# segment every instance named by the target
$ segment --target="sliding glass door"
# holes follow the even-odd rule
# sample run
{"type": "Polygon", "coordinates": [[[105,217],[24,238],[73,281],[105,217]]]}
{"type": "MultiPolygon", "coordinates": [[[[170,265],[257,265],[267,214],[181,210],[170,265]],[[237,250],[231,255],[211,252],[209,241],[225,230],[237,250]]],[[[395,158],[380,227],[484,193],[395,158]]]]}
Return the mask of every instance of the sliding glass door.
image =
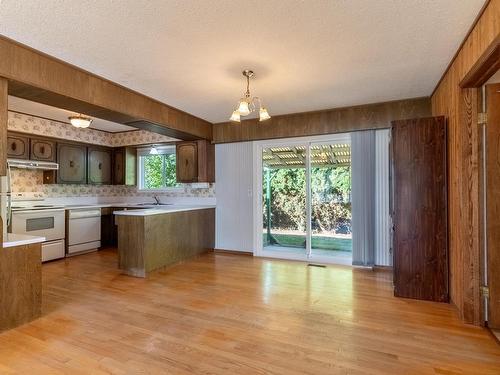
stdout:
{"type": "Polygon", "coordinates": [[[333,257],[346,260],[348,263],[352,258],[351,204],[351,151],[349,143],[315,143],[310,146],[310,167],[311,243],[311,255],[316,255],[320,257],[333,257]]]}
{"type": "Polygon", "coordinates": [[[264,249],[274,252],[298,254],[306,255],[307,239],[306,190],[307,173],[306,162],[306,145],[296,145],[292,146],[281,146],[262,148],[262,185],[263,245],[264,249]]]}
{"type": "Polygon", "coordinates": [[[351,219],[351,178],[349,137],[345,136],[338,140],[320,143],[316,142],[299,143],[292,141],[285,143],[266,145],[260,148],[261,185],[262,193],[261,206],[262,224],[260,228],[262,235],[262,255],[296,259],[315,259],[350,264],[352,252],[351,219]]]}

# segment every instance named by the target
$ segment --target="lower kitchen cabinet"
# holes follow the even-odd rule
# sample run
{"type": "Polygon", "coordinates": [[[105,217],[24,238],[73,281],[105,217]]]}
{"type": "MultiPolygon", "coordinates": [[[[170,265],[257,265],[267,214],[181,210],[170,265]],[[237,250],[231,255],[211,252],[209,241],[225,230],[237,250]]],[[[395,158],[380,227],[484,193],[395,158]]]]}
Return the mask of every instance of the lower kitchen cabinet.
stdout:
{"type": "Polygon", "coordinates": [[[104,247],[117,246],[117,229],[114,222],[114,216],[113,214],[114,208],[105,207],[101,209],[101,246],[104,247]]]}
{"type": "Polygon", "coordinates": [[[103,184],[107,185],[111,184],[111,169],[112,151],[109,149],[98,147],[88,147],[88,184],[103,184]]]}
{"type": "Polygon", "coordinates": [[[57,158],[59,165],[56,181],[59,184],[87,184],[87,147],[81,144],[65,143],[57,143],[57,158]]]}

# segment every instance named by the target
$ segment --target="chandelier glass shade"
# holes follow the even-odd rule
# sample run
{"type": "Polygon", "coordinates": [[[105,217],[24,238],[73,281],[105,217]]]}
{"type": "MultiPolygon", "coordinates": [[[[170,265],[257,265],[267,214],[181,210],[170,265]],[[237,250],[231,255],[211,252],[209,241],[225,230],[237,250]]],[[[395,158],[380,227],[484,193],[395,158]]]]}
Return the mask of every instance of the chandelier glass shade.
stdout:
{"type": "Polygon", "coordinates": [[[236,122],[240,122],[242,116],[247,116],[258,109],[259,111],[259,121],[263,121],[267,120],[271,118],[266,108],[262,106],[262,100],[258,97],[252,97],[250,93],[249,87],[250,79],[254,76],[254,72],[250,70],[245,70],[241,73],[246,77],[247,83],[247,88],[245,93],[243,97],[238,102],[236,110],[233,111],[231,117],[230,115],[230,120],[236,122]]]}
{"type": "Polygon", "coordinates": [[[91,124],[93,120],[89,117],[84,116],[80,114],[80,115],[75,116],[71,116],[68,118],[70,122],[74,127],[81,128],[88,128],[91,124]]]}

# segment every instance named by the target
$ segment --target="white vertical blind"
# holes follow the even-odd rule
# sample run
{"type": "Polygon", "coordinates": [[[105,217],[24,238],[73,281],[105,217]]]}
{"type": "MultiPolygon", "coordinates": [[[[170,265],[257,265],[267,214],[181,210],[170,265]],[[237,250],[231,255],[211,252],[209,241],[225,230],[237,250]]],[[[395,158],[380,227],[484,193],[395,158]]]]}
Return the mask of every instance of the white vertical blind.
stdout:
{"type": "Polygon", "coordinates": [[[370,266],[374,264],[375,232],[375,130],[355,132],[351,133],[352,193],[352,226],[353,244],[352,257],[354,265],[370,266]]]}
{"type": "Polygon", "coordinates": [[[375,265],[392,266],[391,241],[390,235],[391,223],[389,208],[389,151],[390,129],[376,130],[375,139],[375,162],[376,166],[375,181],[375,265]]]}
{"type": "Polygon", "coordinates": [[[216,215],[216,249],[253,252],[253,246],[253,166],[253,150],[251,142],[242,142],[216,145],[216,198],[217,202],[216,215]]]}

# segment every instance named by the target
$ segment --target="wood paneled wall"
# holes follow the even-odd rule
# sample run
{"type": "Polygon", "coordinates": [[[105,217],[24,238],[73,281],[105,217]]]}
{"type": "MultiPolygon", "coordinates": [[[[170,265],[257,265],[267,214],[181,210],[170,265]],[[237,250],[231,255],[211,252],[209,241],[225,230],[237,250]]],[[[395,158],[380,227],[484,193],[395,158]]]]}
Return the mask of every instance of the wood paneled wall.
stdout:
{"type": "Polygon", "coordinates": [[[7,92],[8,88],[8,81],[0,76],[0,176],[5,176],[7,172],[6,168],[7,150],[7,135],[8,113],[8,96],[7,92]]]}
{"type": "MultiPolygon", "coordinates": [[[[5,176],[7,173],[7,136],[8,114],[8,96],[7,92],[8,88],[8,81],[0,76],[0,176],[5,176]]],[[[2,249],[3,241],[3,231],[2,229],[4,224],[1,215],[0,217],[0,250],[2,249]]]]}
{"type": "Polygon", "coordinates": [[[213,143],[224,143],[290,137],[294,137],[329,134],[360,130],[365,130],[385,128],[389,128],[391,121],[397,120],[430,116],[431,111],[429,98],[415,98],[388,102],[318,111],[275,116],[268,120],[260,123],[257,119],[244,120],[240,123],[228,122],[213,125],[213,143]]]}
{"type": "Polygon", "coordinates": [[[155,131],[167,135],[183,139],[195,139],[199,138],[212,139],[212,124],[208,122],[141,94],[33,49],[0,35],[0,77],[4,77],[10,80],[9,89],[10,94],[16,96],[54,106],[121,123],[127,123],[134,122],[132,126],[155,131]]]}
{"type": "Polygon", "coordinates": [[[479,129],[477,125],[478,101],[478,89],[460,89],[460,82],[500,34],[500,0],[491,0],[487,5],[431,97],[433,115],[444,115],[448,120],[449,217],[450,228],[449,239],[450,277],[450,294],[452,302],[456,305],[463,319],[470,323],[479,324],[481,319],[480,306],[480,215],[479,168],[480,146],[479,129]]]}

